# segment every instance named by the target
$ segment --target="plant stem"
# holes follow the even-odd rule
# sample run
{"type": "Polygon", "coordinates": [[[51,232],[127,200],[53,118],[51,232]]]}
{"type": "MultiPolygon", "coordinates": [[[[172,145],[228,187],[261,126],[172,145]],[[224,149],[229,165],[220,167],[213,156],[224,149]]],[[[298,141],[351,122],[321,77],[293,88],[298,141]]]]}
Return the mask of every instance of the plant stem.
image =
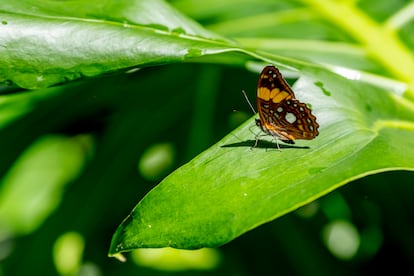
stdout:
{"type": "Polygon", "coordinates": [[[375,22],[355,6],[353,5],[353,1],[337,1],[315,0],[301,0],[323,16],[347,32],[358,41],[366,48],[373,58],[381,64],[392,74],[398,79],[407,83],[410,91],[408,96],[414,99],[414,82],[413,78],[414,72],[414,57],[411,52],[400,40],[396,32],[387,28],[382,25],[375,22]]]}

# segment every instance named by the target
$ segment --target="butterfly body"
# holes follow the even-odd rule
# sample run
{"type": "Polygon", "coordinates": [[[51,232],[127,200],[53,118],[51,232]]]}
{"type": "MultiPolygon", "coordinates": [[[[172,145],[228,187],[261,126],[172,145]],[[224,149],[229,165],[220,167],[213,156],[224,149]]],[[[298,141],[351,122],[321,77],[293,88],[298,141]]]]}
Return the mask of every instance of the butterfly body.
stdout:
{"type": "Polygon", "coordinates": [[[295,139],[301,139],[310,140],[314,138],[319,134],[318,129],[319,125],[316,121],[316,117],[312,114],[310,109],[303,103],[296,99],[293,91],[286,82],[277,68],[273,66],[266,66],[263,70],[259,78],[257,90],[257,106],[260,119],[256,119],[256,125],[260,127],[264,132],[286,143],[293,144],[295,139]]]}

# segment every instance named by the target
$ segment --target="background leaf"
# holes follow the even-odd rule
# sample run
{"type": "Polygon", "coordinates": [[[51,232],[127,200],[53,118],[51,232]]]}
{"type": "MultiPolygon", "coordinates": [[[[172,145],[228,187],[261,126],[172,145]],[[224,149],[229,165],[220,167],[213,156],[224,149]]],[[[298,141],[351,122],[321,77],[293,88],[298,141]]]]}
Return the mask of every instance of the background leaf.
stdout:
{"type": "Polygon", "coordinates": [[[62,5],[58,2],[26,1],[18,3],[0,3],[0,15],[3,21],[0,37],[2,44],[0,54],[3,58],[0,64],[0,81],[10,81],[22,87],[31,89],[47,87],[54,84],[79,78],[96,76],[108,72],[137,66],[177,62],[187,58],[207,54],[216,47],[220,48],[224,40],[219,41],[217,36],[207,31],[178,13],[163,2],[157,1],[114,2],[110,1],[91,1],[85,6],[82,1],[73,1],[68,5],[62,5]]]}

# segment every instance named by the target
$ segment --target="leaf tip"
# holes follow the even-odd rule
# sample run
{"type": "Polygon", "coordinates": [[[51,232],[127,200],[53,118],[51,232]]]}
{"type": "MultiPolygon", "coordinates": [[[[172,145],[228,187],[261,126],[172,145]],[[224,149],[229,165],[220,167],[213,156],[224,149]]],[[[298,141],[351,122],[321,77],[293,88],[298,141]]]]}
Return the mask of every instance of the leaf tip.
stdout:
{"type": "Polygon", "coordinates": [[[124,257],[121,253],[118,253],[114,254],[108,254],[109,257],[113,257],[117,259],[121,262],[126,262],[126,260],[127,260],[125,256],[124,257]]]}

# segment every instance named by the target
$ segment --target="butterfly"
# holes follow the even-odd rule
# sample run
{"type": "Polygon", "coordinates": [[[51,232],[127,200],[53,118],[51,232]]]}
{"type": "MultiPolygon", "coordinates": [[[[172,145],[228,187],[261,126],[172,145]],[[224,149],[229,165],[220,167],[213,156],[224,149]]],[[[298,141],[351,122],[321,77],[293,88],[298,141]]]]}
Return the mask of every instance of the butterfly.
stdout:
{"type": "MultiPolygon", "coordinates": [[[[256,119],[256,124],[263,132],[289,144],[294,144],[295,139],[301,139],[310,140],[314,138],[319,134],[318,129],[319,125],[316,121],[316,117],[311,112],[307,105],[296,99],[293,91],[289,86],[277,68],[271,65],[265,67],[259,77],[257,89],[257,106],[260,119],[256,119]]],[[[258,141],[256,138],[256,146],[258,141]]]]}

